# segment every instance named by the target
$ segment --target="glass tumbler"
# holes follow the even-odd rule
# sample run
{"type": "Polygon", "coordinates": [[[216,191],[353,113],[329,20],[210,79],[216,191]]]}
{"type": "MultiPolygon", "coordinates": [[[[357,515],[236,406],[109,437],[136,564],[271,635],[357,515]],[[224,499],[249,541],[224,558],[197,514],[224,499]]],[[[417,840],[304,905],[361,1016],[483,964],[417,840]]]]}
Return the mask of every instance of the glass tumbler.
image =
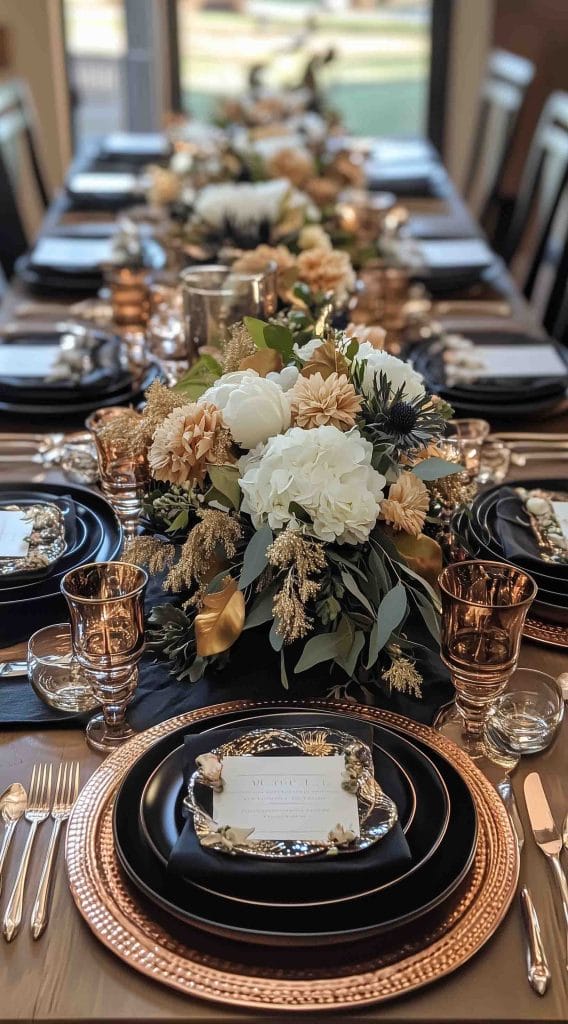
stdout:
{"type": "Polygon", "coordinates": [[[266,272],[249,273],[233,272],[229,267],[222,265],[207,265],[185,270],[180,275],[184,305],[185,331],[190,365],[202,348],[219,348],[228,340],[230,327],[248,315],[263,319],[266,313],[266,272]]]}
{"type": "Polygon", "coordinates": [[[440,730],[448,735],[472,756],[483,755],[483,732],[493,703],[504,690],[517,665],[522,632],[527,612],[537,592],[536,584],[528,574],[510,565],[486,561],[463,561],[447,566],[439,577],[442,605],[441,638],[441,658],[450,671],[455,691],[455,705],[440,717],[437,724],[440,730]]]}
{"type": "Polygon", "coordinates": [[[86,740],[93,749],[109,753],[133,735],[133,731],[126,721],[126,709],[133,696],[138,680],[138,664],[145,646],[144,621],[144,594],[148,579],[147,573],[136,565],[118,562],[102,562],[88,564],[71,570],[62,578],[61,589],[69,607],[74,658],[89,680],[95,697],[102,710],[91,718],[86,729],[86,740]]]}
{"type": "Polygon", "coordinates": [[[86,421],[86,426],[93,436],[95,443],[102,491],[112,506],[120,520],[126,536],[131,536],[136,530],[141,509],[144,491],[149,479],[149,470],[145,454],[133,451],[127,437],[110,429],[114,421],[125,415],[125,408],[113,406],[96,410],[86,421]]]}

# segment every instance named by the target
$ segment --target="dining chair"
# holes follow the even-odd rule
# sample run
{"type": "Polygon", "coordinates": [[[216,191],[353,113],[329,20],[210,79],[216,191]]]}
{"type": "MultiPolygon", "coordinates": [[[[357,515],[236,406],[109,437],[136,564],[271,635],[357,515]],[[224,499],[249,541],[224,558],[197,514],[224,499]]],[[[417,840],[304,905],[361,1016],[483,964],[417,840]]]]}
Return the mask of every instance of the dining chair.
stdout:
{"type": "Polygon", "coordinates": [[[526,93],[535,73],[535,66],[530,60],[501,49],[494,49],[489,56],[485,78],[482,86],[478,119],[473,141],[470,164],[465,187],[465,197],[474,215],[483,222],[497,198],[504,168],[526,93]]]}
{"type": "Polygon", "coordinates": [[[0,264],[7,278],[12,275],[16,259],[29,248],[30,241],[27,214],[31,201],[44,212],[48,204],[49,197],[39,153],[34,106],[26,83],[18,78],[0,83],[0,264]]]}

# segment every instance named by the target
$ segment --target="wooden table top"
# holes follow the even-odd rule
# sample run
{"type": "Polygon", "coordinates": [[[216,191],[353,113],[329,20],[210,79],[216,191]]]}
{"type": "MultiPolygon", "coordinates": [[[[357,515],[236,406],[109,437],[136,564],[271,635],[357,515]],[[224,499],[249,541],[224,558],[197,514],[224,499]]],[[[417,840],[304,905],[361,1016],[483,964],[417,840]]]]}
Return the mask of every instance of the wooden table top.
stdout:
{"type": "MultiPolygon", "coordinates": [[[[193,1022],[270,1021],[285,1019],[286,1015],[262,1014],[204,1003],[181,996],[136,973],[108,952],[92,935],[74,907],[67,885],[60,851],[50,926],[38,943],[33,942],[26,926],[13,944],[0,946],[0,1021],[25,1020],[79,1022],[110,1021],[137,1022],[189,1020],[193,1022]]],[[[330,1020],[435,1022],[496,1022],[565,1021],[568,1017],[568,973],[565,968],[566,939],[558,900],[545,861],[532,842],[522,794],[522,779],[529,770],[542,771],[556,819],[560,822],[568,809],[568,721],[552,747],[542,755],[524,760],[514,774],[513,783],[527,838],[522,856],[521,881],[531,885],[553,974],[550,990],[542,1000],[532,992],[526,981],[525,944],[517,900],[494,938],[467,965],[441,982],[416,994],[375,1008],[328,1016],[330,1020]]],[[[0,730],[0,791],[16,779],[28,784],[33,762],[78,758],[84,783],[101,759],[87,748],[80,729],[0,730]]],[[[538,668],[555,676],[568,669],[568,657],[560,650],[526,641],[522,645],[520,665],[538,668]]],[[[530,311],[502,266],[491,286],[510,301],[514,321],[535,327],[530,311]]],[[[446,200],[410,201],[416,214],[468,216],[458,196],[451,190],[446,200]]],[[[40,829],[30,874],[28,916],[50,830],[40,829]]],[[[0,315],[4,321],[16,313],[19,302],[29,298],[21,284],[14,283],[0,315]]],[[[537,475],[553,477],[564,474],[564,464],[548,462],[514,474],[519,478],[537,475]]],[[[557,416],[544,422],[523,422],[522,429],[568,430],[568,415],[557,416]]],[[[9,888],[26,831],[19,827],[5,879],[3,896],[9,888]]],[[[305,1021],[323,1020],[327,1014],[302,1015],[305,1021]]]]}

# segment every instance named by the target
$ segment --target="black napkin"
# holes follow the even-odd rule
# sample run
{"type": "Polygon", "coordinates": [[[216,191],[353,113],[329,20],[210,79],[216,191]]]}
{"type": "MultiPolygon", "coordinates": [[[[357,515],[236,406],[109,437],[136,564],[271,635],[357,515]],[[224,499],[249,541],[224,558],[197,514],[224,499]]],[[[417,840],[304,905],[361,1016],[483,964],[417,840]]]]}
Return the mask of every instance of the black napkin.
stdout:
{"type": "MultiPolygon", "coordinates": [[[[340,854],[336,857],[318,856],[301,861],[273,861],[243,856],[233,857],[201,846],[194,830],[192,815],[188,814],[185,826],[170,858],[168,868],[170,874],[243,899],[256,897],[276,901],[284,894],[288,900],[322,899],[333,895],[339,897],[374,888],[402,871],[411,861],[411,854],[399,821],[383,839],[368,849],[355,854],[340,854]]],[[[251,729],[249,724],[239,729],[218,730],[213,734],[185,737],[185,755],[184,780],[186,784],[195,769],[195,757],[251,729]]],[[[368,724],[333,716],[327,723],[364,741],[372,748],[372,729],[368,724]]],[[[378,781],[388,796],[395,789],[394,772],[383,765],[378,781]]],[[[325,724],[325,718],[322,714],[300,720],[303,728],[313,728],[325,724]]],[[[286,723],[290,728],[292,723],[289,718],[286,723]]]]}
{"type": "Polygon", "coordinates": [[[505,557],[511,562],[529,570],[533,569],[545,575],[568,578],[568,565],[559,563],[552,565],[542,559],[538,543],[530,524],[529,516],[520,497],[513,488],[503,487],[495,507],[495,533],[502,547],[505,557]]]}

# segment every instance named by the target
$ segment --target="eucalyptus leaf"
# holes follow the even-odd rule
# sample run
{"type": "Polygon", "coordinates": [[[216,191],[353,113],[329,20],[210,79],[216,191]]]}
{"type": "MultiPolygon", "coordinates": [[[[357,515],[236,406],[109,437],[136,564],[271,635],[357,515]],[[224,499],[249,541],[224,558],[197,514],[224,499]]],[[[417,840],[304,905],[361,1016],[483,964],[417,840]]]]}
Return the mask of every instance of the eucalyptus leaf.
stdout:
{"type": "Polygon", "coordinates": [[[281,649],[280,656],[280,671],[281,683],[284,689],[289,690],[289,683],[286,670],[284,651],[281,649]]]}
{"type": "Polygon", "coordinates": [[[352,646],[353,633],[352,626],[343,615],[335,632],[326,633],[314,635],[307,640],[300,658],[296,664],[294,672],[299,673],[305,671],[320,663],[338,658],[346,658],[352,646]]]}
{"type": "Polygon", "coordinates": [[[197,656],[189,668],[188,674],[191,682],[196,683],[202,676],[207,663],[205,658],[197,656]]]}
{"type": "Polygon", "coordinates": [[[430,601],[419,592],[413,589],[412,594],[414,600],[417,605],[424,622],[433,639],[439,643],[440,639],[440,619],[430,601]]]}
{"type": "Polygon", "coordinates": [[[285,364],[291,360],[293,353],[294,338],[292,333],[285,325],[268,323],[265,327],[264,332],[264,339],[268,347],[275,350],[281,354],[285,364]]]}
{"type": "Polygon", "coordinates": [[[238,509],[241,501],[241,491],[239,485],[239,470],[237,466],[229,465],[209,465],[208,471],[211,481],[215,489],[225,496],[232,508],[238,509]]]}
{"type": "Polygon", "coordinates": [[[367,661],[365,666],[368,670],[376,663],[379,652],[379,631],[378,622],[375,620],[369,636],[369,648],[367,661]]]}
{"type": "Polygon", "coordinates": [[[253,535],[245,551],[243,565],[238,585],[239,589],[243,590],[259,577],[265,568],[268,562],[266,552],[273,540],[273,534],[270,526],[264,525],[257,531],[253,535]]]}
{"type": "Polygon", "coordinates": [[[372,546],[369,553],[369,578],[373,577],[376,581],[381,592],[386,593],[391,587],[391,580],[383,561],[372,546]]]}
{"type": "Polygon", "coordinates": [[[336,657],[337,662],[350,678],[353,677],[359,656],[364,646],[365,640],[365,634],[360,630],[356,630],[350,650],[346,658],[336,657]]]}
{"type": "Polygon", "coordinates": [[[260,349],[266,348],[267,346],[264,336],[264,331],[267,323],[257,318],[245,316],[243,321],[256,347],[260,349]]]}
{"type": "Polygon", "coordinates": [[[252,604],[245,621],[244,630],[254,628],[267,622],[273,620],[273,602],[275,594],[278,588],[277,582],[273,580],[273,583],[259,594],[252,604]]]}
{"type": "Polygon", "coordinates": [[[362,592],[351,573],[345,569],[341,569],[341,578],[346,588],[363,606],[373,616],[375,615],[375,611],[366,596],[362,592]]]}
{"type": "Polygon", "coordinates": [[[454,463],[437,457],[431,457],[417,464],[412,470],[415,476],[424,481],[434,481],[452,475],[463,473],[465,468],[463,465],[454,463]]]}
{"type": "Polygon", "coordinates": [[[378,635],[378,653],[382,650],[389,640],[394,630],[400,625],[404,618],[407,610],[407,594],[404,586],[399,581],[385,596],[379,606],[377,613],[378,635]]]}
{"type": "Polygon", "coordinates": [[[283,646],[284,639],[282,634],[278,631],[279,621],[278,617],[275,617],[269,633],[269,641],[274,651],[280,652],[283,646]]]}

